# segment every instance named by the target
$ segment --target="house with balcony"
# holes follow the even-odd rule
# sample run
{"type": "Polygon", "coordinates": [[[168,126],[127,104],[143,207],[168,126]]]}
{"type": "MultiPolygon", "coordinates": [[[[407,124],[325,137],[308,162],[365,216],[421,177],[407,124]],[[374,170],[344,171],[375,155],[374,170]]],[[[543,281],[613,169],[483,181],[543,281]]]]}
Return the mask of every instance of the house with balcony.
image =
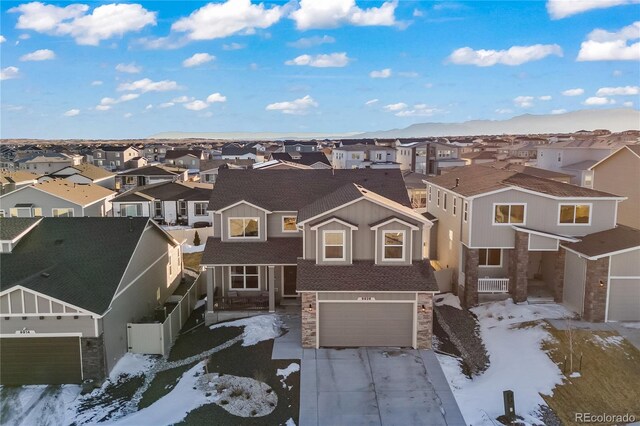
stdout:
{"type": "Polygon", "coordinates": [[[208,238],[201,262],[206,271],[208,294],[205,319],[208,324],[267,310],[274,311],[280,304],[298,304],[302,314],[302,345],[307,348],[377,346],[429,348],[432,334],[432,296],[438,290],[430,263],[423,256],[423,242],[432,222],[413,210],[400,171],[363,169],[353,170],[243,170],[221,169],[209,205],[213,218],[214,236],[208,238]]]}
{"type": "MultiPolygon", "coordinates": [[[[452,269],[451,290],[458,294],[463,304],[469,307],[477,305],[487,293],[501,293],[510,295],[515,302],[555,300],[566,305],[588,320],[602,321],[608,318],[598,313],[610,310],[609,319],[617,318],[614,307],[624,303],[625,295],[637,295],[633,301],[636,311],[640,313],[640,274],[635,273],[637,260],[622,254],[640,247],[640,240],[615,237],[623,232],[616,222],[618,204],[626,197],[509,170],[495,169],[486,166],[476,165],[457,169],[443,175],[426,179],[427,195],[427,214],[437,219],[432,230],[434,244],[429,247],[430,258],[437,261],[442,269],[452,269]],[[617,264],[616,268],[605,268],[599,264],[598,288],[606,290],[611,282],[610,291],[596,298],[592,298],[593,286],[586,285],[585,280],[576,280],[574,256],[569,251],[580,253],[578,257],[586,262],[606,257],[607,266],[617,264]],[[623,275],[634,279],[623,282],[630,287],[623,289],[613,281],[623,275]],[[596,241],[611,239],[610,243],[600,246],[596,241]],[[591,248],[597,255],[588,254],[591,248]]],[[[584,267],[594,267],[584,263],[584,267]]]]}

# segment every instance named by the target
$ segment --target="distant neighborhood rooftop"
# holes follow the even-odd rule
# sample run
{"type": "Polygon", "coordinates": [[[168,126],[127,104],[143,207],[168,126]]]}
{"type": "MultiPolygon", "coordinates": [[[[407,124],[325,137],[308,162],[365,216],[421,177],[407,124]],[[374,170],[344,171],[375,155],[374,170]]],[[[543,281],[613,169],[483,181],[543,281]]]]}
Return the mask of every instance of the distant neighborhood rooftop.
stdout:
{"type": "MultiPolygon", "coordinates": [[[[37,183],[33,187],[33,188],[46,192],[82,206],[88,205],[103,199],[115,193],[112,191],[96,184],[77,184],[64,179],[53,179],[37,183]]],[[[24,187],[17,191],[19,191],[30,187],[24,187]]]]}
{"type": "Polygon", "coordinates": [[[122,172],[120,175],[127,176],[171,176],[180,174],[185,172],[186,169],[175,167],[166,166],[158,165],[150,165],[122,172]]]}

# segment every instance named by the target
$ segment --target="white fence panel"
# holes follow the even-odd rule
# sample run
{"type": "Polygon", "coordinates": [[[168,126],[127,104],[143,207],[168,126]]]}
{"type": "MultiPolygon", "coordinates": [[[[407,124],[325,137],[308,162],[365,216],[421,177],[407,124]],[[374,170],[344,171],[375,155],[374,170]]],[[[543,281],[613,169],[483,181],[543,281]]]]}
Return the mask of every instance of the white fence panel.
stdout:
{"type": "Polygon", "coordinates": [[[478,281],[478,293],[507,293],[509,288],[509,278],[479,278],[478,281]]]}
{"type": "Polygon", "coordinates": [[[153,354],[164,355],[163,341],[162,336],[163,325],[159,323],[147,323],[137,324],[129,323],[127,326],[128,341],[129,347],[129,352],[143,354],[153,354]]]}

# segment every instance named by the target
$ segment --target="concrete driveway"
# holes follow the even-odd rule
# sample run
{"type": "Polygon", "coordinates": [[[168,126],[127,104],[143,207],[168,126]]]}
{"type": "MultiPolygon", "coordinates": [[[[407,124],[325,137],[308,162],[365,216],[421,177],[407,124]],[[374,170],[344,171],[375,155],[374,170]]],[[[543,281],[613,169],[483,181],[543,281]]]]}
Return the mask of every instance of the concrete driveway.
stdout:
{"type": "Polygon", "coordinates": [[[446,425],[464,425],[464,421],[438,362],[433,352],[407,349],[379,348],[360,348],[356,349],[332,349],[304,350],[302,361],[300,426],[375,425],[427,425],[431,426],[446,425]]]}

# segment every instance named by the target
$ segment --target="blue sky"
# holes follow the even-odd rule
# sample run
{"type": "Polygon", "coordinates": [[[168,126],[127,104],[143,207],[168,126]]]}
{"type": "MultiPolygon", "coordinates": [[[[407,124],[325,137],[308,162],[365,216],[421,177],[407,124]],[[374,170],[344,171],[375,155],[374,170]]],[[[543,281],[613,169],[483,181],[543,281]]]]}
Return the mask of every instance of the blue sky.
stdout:
{"type": "Polygon", "coordinates": [[[166,131],[206,131],[349,132],[399,128],[424,121],[453,122],[475,119],[504,119],[525,113],[546,114],[589,108],[638,107],[640,99],[640,3],[636,0],[586,0],[438,2],[326,0],[257,3],[246,0],[230,0],[223,2],[170,1],[111,3],[27,3],[1,2],[1,136],[49,138],[136,138],[166,131]]]}

